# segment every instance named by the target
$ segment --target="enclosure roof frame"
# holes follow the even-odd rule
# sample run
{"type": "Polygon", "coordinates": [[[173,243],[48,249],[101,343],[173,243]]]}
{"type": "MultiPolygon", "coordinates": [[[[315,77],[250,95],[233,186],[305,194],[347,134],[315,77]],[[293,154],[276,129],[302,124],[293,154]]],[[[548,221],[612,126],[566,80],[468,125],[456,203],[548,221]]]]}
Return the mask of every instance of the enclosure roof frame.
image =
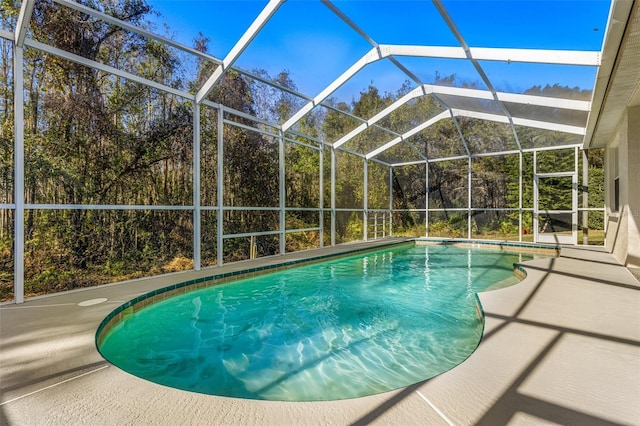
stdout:
{"type": "MultiPolygon", "coordinates": [[[[14,34],[3,31],[0,36],[6,38],[11,34],[18,47],[24,45],[80,63],[126,79],[193,100],[198,104],[203,103],[215,86],[226,73],[233,70],[255,80],[299,97],[307,102],[282,124],[272,123],[283,132],[291,131],[295,124],[318,105],[346,115],[362,123],[332,143],[323,140],[323,144],[348,151],[343,145],[372,126],[391,135],[394,139],[368,152],[358,153],[370,160],[400,142],[405,142],[413,135],[446,117],[452,119],[468,155],[479,154],[470,152],[456,117],[468,117],[505,123],[511,127],[518,149],[522,151],[516,126],[524,126],[584,136],[585,146],[591,140],[597,118],[591,109],[601,107],[603,93],[602,84],[596,85],[591,101],[528,95],[498,91],[478,61],[490,61],[508,63],[532,63],[596,67],[598,71],[597,82],[601,81],[600,68],[604,57],[605,73],[610,72],[614,60],[611,52],[598,51],[504,48],[469,46],[441,0],[432,0],[433,4],[460,46],[446,46],[379,43],[350,17],[329,0],[320,0],[323,5],[373,47],[347,68],[315,96],[310,97],[233,65],[287,0],[269,0],[261,11],[223,59],[187,46],[71,0],[52,0],[58,4],[89,15],[137,34],[175,48],[216,65],[204,84],[194,94],[166,86],[118,69],[90,60],[31,39],[27,36],[29,21],[37,0],[24,0],[14,34]],[[366,66],[387,59],[418,85],[413,90],[370,118],[364,119],[325,102],[328,98],[366,66]],[[488,90],[426,84],[396,59],[400,57],[456,59],[470,61],[488,90]],[[430,96],[442,105],[447,114],[441,113],[400,134],[377,123],[408,102],[422,96],[430,96]],[[574,111],[587,112],[589,116],[584,126],[577,126],[536,119],[514,116],[504,102],[574,111]],[[438,95],[448,95],[473,100],[494,101],[503,113],[475,111],[450,105],[438,95]]],[[[620,0],[613,0],[609,16],[607,36],[615,41],[620,38],[620,25],[609,27],[616,11],[627,6],[620,0]]]]}

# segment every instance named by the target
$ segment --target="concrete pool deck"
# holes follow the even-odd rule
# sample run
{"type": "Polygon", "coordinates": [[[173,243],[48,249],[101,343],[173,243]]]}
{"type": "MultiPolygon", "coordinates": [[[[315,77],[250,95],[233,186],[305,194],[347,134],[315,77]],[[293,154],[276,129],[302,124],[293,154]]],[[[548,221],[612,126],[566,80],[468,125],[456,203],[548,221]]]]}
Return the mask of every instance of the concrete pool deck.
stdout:
{"type": "MultiPolygon", "coordinates": [[[[487,318],[482,344],[464,363],[437,377],[396,391],[352,400],[306,403],[290,403],[233,399],[191,393],[161,386],[130,375],[107,363],[95,349],[94,334],[102,319],[117,306],[141,294],[177,282],[248,267],[245,262],[197,272],[187,272],[32,299],[20,305],[6,304],[0,307],[0,425],[317,425],[377,424],[410,425],[515,424],[640,425],[640,283],[604,249],[595,247],[562,247],[560,257],[526,261],[527,278],[515,286],[479,295],[487,318]],[[107,298],[105,302],[81,307],[79,302],[107,298]]],[[[334,253],[375,246],[389,241],[377,241],[316,250],[313,255],[334,253]]],[[[250,265],[261,265],[310,256],[308,252],[255,260],[250,265]]]]}

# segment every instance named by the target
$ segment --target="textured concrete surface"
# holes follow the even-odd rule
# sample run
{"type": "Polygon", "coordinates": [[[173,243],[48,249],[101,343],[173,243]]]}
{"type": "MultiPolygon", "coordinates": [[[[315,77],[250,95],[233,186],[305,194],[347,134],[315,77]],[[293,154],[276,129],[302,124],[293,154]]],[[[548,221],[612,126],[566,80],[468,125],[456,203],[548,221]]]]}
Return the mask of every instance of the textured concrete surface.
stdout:
{"type": "MultiPolygon", "coordinates": [[[[398,425],[497,424],[640,425],[640,283],[603,248],[564,248],[558,258],[540,259],[524,263],[529,276],[516,286],[479,295],[487,318],[482,343],[466,362],[437,377],[397,391],[351,400],[315,403],[289,403],[243,400],[195,394],[168,388],[131,376],[106,362],[95,349],[94,334],[101,320],[119,304],[150,290],[212,272],[190,272],[67,293],[30,300],[21,305],[0,306],[0,425],[9,425],[310,425],[383,424],[398,425]],[[106,302],[90,306],[78,306],[79,302],[106,297],[106,302]]],[[[266,263],[280,261],[283,257],[258,260],[266,263]]],[[[326,252],[343,251],[344,247],[322,249],[326,252]]],[[[240,269],[247,264],[227,266],[240,269]]]]}

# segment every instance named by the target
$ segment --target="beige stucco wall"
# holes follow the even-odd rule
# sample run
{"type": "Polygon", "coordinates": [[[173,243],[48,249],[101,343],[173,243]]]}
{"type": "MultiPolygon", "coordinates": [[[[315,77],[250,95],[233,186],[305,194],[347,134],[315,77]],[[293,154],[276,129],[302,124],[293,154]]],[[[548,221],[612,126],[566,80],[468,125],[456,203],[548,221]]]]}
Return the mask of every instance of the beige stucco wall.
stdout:
{"type": "Polygon", "coordinates": [[[605,184],[607,189],[605,199],[607,218],[607,230],[605,242],[606,248],[622,263],[630,267],[640,267],[640,106],[634,106],[627,109],[616,130],[614,135],[606,146],[606,165],[605,184]],[[617,163],[620,179],[619,187],[620,191],[620,208],[617,213],[612,211],[614,200],[615,158],[614,154],[616,147],[618,151],[617,163]]]}
{"type": "Polygon", "coordinates": [[[627,160],[628,170],[628,185],[629,191],[627,195],[628,199],[629,212],[628,221],[628,250],[625,265],[632,267],[640,267],[640,105],[628,108],[628,144],[627,148],[628,154],[627,160]]]}
{"type": "MultiPolygon", "coordinates": [[[[605,239],[605,247],[619,259],[624,245],[626,252],[626,236],[627,232],[624,211],[615,211],[614,206],[614,179],[619,172],[616,172],[622,167],[621,160],[624,149],[626,151],[626,136],[627,122],[626,117],[618,126],[613,136],[607,143],[605,153],[605,185],[606,189],[605,194],[606,219],[607,223],[605,239]]],[[[624,182],[620,181],[620,191],[622,192],[624,182]]],[[[623,204],[621,199],[620,204],[623,204]]]]}

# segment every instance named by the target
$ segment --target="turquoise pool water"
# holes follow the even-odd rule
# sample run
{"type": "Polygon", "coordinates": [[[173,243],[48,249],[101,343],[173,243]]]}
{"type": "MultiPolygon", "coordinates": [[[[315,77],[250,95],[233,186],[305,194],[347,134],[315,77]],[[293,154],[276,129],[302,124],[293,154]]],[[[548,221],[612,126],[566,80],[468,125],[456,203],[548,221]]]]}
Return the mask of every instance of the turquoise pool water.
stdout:
{"type": "Polygon", "coordinates": [[[510,285],[520,281],[513,273],[513,263],[530,259],[534,256],[496,251],[460,248],[448,245],[436,246],[406,245],[391,249],[299,267],[177,295],[148,306],[115,325],[102,340],[99,350],[108,361],[131,374],[167,386],[206,394],[255,399],[291,401],[333,400],[364,396],[407,386],[435,376],[461,363],[476,349],[482,335],[483,325],[476,308],[476,292],[510,285]]]}

